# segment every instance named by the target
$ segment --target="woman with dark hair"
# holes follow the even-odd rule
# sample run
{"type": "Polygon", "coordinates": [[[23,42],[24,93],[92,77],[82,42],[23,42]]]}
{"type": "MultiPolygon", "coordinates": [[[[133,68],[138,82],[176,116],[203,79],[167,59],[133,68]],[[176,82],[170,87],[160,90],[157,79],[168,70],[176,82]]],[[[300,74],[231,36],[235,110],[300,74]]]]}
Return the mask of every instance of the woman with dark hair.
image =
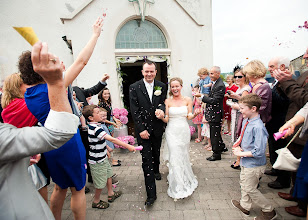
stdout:
{"type": "MultiPolygon", "coordinates": [[[[86,211],[85,185],[86,179],[86,153],[80,136],[79,129],[77,133],[64,145],[59,149],[44,153],[50,174],[53,180],[56,184],[50,200],[50,207],[54,215],[55,219],[61,219],[61,214],[63,205],[67,190],[70,187],[72,193],[71,202],[71,208],[75,219],[85,219],[86,211]]],[[[24,83],[33,86],[28,88],[25,94],[25,99],[27,106],[31,112],[43,126],[45,122],[50,109],[47,85],[41,77],[37,74],[33,68],[31,58],[31,52],[29,51],[22,54],[19,60],[19,69],[24,83]]],[[[102,27],[102,19],[98,18],[93,26],[93,33],[89,41],[80,53],[73,64],[69,67],[64,77],[64,83],[67,88],[79,74],[88,62],[92,54],[101,31],[102,27]]],[[[69,99],[73,112],[77,115],[77,107],[73,101],[72,90],[69,86],[69,99]]],[[[62,71],[66,70],[62,62],[62,64],[62,71]]],[[[50,59],[50,61],[55,62],[55,59],[50,59]]]]}
{"type": "MultiPolygon", "coordinates": [[[[111,136],[113,136],[114,132],[114,125],[115,127],[119,127],[122,125],[120,120],[114,117],[112,113],[112,104],[111,97],[109,89],[105,87],[105,88],[101,90],[98,94],[98,97],[99,101],[98,106],[105,109],[107,112],[107,119],[105,122],[111,136]]],[[[116,160],[111,157],[112,163],[111,161],[112,166],[121,166],[120,160],[116,160]]],[[[113,150],[112,146],[108,146],[111,147],[113,150]]]]}
{"type": "Polygon", "coordinates": [[[107,121],[106,121],[108,129],[111,135],[113,136],[114,130],[114,126],[117,127],[122,125],[120,120],[114,117],[112,113],[112,104],[110,92],[108,88],[106,86],[105,88],[101,90],[98,94],[98,99],[99,101],[98,106],[103,108],[107,110],[107,121]]]}

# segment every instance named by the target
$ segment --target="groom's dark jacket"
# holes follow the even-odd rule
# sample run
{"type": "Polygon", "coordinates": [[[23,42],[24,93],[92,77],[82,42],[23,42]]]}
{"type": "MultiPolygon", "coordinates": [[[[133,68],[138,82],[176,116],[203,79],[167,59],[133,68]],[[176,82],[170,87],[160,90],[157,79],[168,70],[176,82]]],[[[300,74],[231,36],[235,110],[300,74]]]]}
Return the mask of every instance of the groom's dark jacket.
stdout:
{"type": "Polygon", "coordinates": [[[222,79],[218,78],[217,80],[211,89],[211,90],[208,97],[204,96],[202,100],[203,102],[207,103],[205,113],[205,119],[209,122],[215,123],[219,123],[222,121],[223,115],[223,101],[225,93],[225,89],[226,89],[222,79]]]}
{"type": "Polygon", "coordinates": [[[146,89],[143,79],[142,79],[129,86],[129,90],[130,108],[132,117],[134,121],[135,127],[135,132],[138,142],[142,141],[139,133],[145,130],[147,130],[150,135],[153,134],[157,136],[163,135],[165,124],[162,120],[156,118],[155,113],[155,109],[162,109],[165,113],[165,106],[164,102],[166,98],[167,92],[167,88],[165,84],[159,81],[154,80],[153,94],[152,99],[152,104],[151,102],[146,89]],[[161,87],[161,94],[157,96],[154,94],[155,90],[155,87],[161,87]]]}

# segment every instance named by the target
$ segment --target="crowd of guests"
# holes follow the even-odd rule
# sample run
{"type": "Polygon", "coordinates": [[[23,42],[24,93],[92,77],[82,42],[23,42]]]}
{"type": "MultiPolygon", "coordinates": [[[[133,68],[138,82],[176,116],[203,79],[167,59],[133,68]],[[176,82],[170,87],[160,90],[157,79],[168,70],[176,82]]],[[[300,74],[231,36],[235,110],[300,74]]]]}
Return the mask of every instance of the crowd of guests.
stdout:
{"type": "MultiPolygon", "coordinates": [[[[111,166],[121,166],[120,161],[113,158],[114,144],[122,146],[132,152],[136,151],[135,147],[112,137],[115,127],[121,126],[121,122],[112,115],[112,107],[111,96],[106,81],[110,77],[106,73],[97,84],[88,89],[70,86],[81,72],[91,56],[101,32],[103,20],[99,17],[93,26],[93,34],[74,62],[67,70],[57,57],[49,53],[47,43],[37,43],[31,51],[23,52],[18,61],[19,73],[12,74],[5,80],[1,97],[2,117],[4,122],[19,128],[38,126],[49,128],[34,129],[33,134],[41,133],[63,132],[59,139],[46,135],[39,140],[35,137],[28,141],[23,133],[16,143],[7,142],[1,137],[2,146],[15,146],[22,142],[27,150],[31,140],[32,145],[40,144],[31,150],[11,156],[1,148],[0,174],[6,174],[7,180],[15,181],[15,189],[18,188],[18,175],[25,177],[27,185],[26,193],[35,193],[35,188],[42,195],[31,199],[34,205],[40,202],[39,219],[60,219],[68,187],[72,191],[71,208],[75,219],[85,219],[86,211],[86,174],[88,174],[88,181],[93,183],[95,190],[92,208],[105,209],[123,193],[113,190],[112,184],[117,182],[111,166]],[[61,116],[50,117],[52,110],[71,112],[79,118],[79,127],[68,127],[59,122],[63,127],[57,127],[51,119],[58,121],[61,116]],[[13,172],[14,180],[6,172],[7,164],[14,168],[38,166],[30,172],[44,173],[41,184],[29,185],[30,176],[20,171],[13,172]],[[47,207],[48,203],[47,187],[50,183],[50,177],[56,183],[50,199],[50,212],[47,207]],[[99,101],[98,105],[89,104],[87,98],[98,94],[99,101]],[[108,201],[101,201],[100,196],[104,187],[108,188],[108,201]],[[65,71],[63,79],[58,75],[65,71]],[[59,89],[59,94],[55,93],[57,84],[59,89]],[[67,87],[67,95],[62,89],[67,87]],[[23,162],[17,165],[18,160],[23,162]],[[48,151],[61,146],[61,148],[48,151]]],[[[308,72],[303,73],[294,80],[289,60],[284,57],[275,57],[269,61],[268,69],[258,60],[253,60],[243,67],[236,66],[233,74],[226,77],[227,88],[220,77],[220,69],[217,65],[210,69],[202,68],[198,71],[199,83],[193,89],[195,117],[192,122],[197,125],[198,136],[194,141],[199,144],[203,139],[208,143],[204,148],[214,153],[206,160],[211,161],[221,160],[221,154],[228,150],[222,139],[222,134],[231,136],[233,145],[232,150],[237,159],[230,167],[241,170],[240,181],[242,195],[240,201],[232,200],[232,205],[248,216],[253,202],[262,208],[262,215],[254,219],[273,219],[278,215],[272,205],[258,189],[259,182],[263,173],[277,176],[276,180],[267,185],[272,188],[279,189],[292,187],[289,193],[277,193],[281,198],[298,202],[297,206],[285,208],[288,213],[298,216],[307,216],[308,187],[307,174],[308,152],[306,128],[307,130],[308,72]],[[273,166],[277,158],[276,150],[285,147],[292,137],[304,122],[300,136],[293,138],[288,148],[295,157],[302,159],[297,173],[274,169],[266,170],[266,149],[268,144],[270,161],[273,166]],[[273,134],[278,131],[282,132],[288,129],[282,140],[274,141],[273,134]],[[267,69],[271,74],[275,81],[270,84],[265,79],[267,69]],[[222,129],[223,119],[226,123],[226,129],[222,129]]],[[[0,217],[6,219],[14,215],[14,207],[1,208],[0,217]]],[[[11,138],[25,130],[25,134],[33,131],[26,129],[16,130],[11,127],[6,127],[1,125],[0,129],[14,129],[11,138]]],[[[307,64],[308,56],[308,47],[304,56],[307,64]]],[[[2,187],[0,196],[5,195],[2,187]]],[[[76,117],[70,120],[76,124],[76,117]]],[[[7,136],[11,134],[2,133],[7,136]]],[[[29,209],[33,207],[24,206],[29,209]]]]}
{"type": "MultiPolygon", "coordinates": [[[[204,106],[202,126],[200,130],[199,120],[194,121],[200,131],[210,130],[209,138],[205,132],[201,132],[202,136],[211,143],[210,147],[206,144],[205,149],[212,151],[213,155],[207,159],[211,161],[220,160],[222,152],[226,151],[221,135],[231,135],[232,151],[237,158],[231,167],[235,169],[241,170],[240,181],[242,197],[240,201],[232,200],[232,204],[244,214],[249,215],[252,202],[261,207],[262,215],[254,219],[273,219],[278,216],[273,207],[258,189],[259,182],[263,173],[278,177],[272,182],[268,183],[268,187],[276,189],[291,188],[289,193],[278,192],[278,194],[282,199],[299,202],[297,206],[285,207],[286,212],[299,217],[307,216],[308,185],[307,176],[307,160],[307,137],[306,126],[303,126],[302,135],[293,137],[307,116],[308,86],[308,71],[304,72],[296,79],[288,58],[284,57],[273,57],[268,64],[268,68],[261,62],[257,60],[250,61],[245,67],[236,66],[232,74],[226,76],[226,86],[221,84],[220,73],[220,68],[216,66],[212,67],[209,71],[205,68],[200,69],[198,73],[200,80],[197,86],[193,87],[194,105],[196,110],[204,106]],[[278,156],[276,150],[286,147],[288,143],[288,148],[295,158],[302,158],[299,172],[293,172],[275,169],[266,170],[266,155],[269,157],[271,165],[275,163],[278,156]],[[278,130],[282,133],[285,129],[289,130],[284,137],[276,141],[273,136],[278,130]],[[268,82],[265,78],[267,71],[271,73],[272,83],[268,82]],[[222,124],[226,124],[226,128],[222,129],[222,124]],[[268,145],[269,154],[265,154],[268,145]],[[210,80],[205,80],[208,76],[210,80]],[[209,89],[205,92],[204,88],[209,89]]],[[[308,47],[303,57],[307,65],[308,55],[308,47]]],[[[198,131],[198,136],[195,140],[196,144],[202,141],[198,131]]]]}
{"type": "MultiPolygon", "coordinates": [[[[86,181],[86,173],[88,173],[88,181],[93,182],[95,189],[95,196],[92,204],[92,208],[104,209],[122,194],[120,191],[113,191],[112,185],[117,183],[109,162],[112,158],[113,143],[135,152],[135,147],[112,137],[114,126],[119,127],[122,122],[112,117],[112,111],[110,94],[106,86],[109,75],[105,73],[97,84],[88,89],[70,86],[88,62],[91,56],[102,29],[103,20],[99,17],[93,26],[93,34],[72,65],[66,71],[64,64],[56,57],[48,52],[48,47],[46,43],[38,43],[34,46],[32,51],[26,51],[21,54],[18,63],[19,73],[15,73],[5,78],[1,100],[3,122],[13,125],[18,128],[37,126],[53,128],[48,116],[54,107],[53,103],[58,94],[49,91],[53,88],[49,83],[52,76],[44,75],[44,71],[50,70],[54,64],[64,77],[61,83],[67,89],[66,96],[66,101],[73,114],[79,117],[79,125],[68,140],[67,133],[72,131],[72,126],[54,127],[64,134],[56,138],[49,138],[51,142],[45,146],[36,146],[34,154],[29,154],[34,150],[23,153],[24,157],[28,156],[28,169],[27,183],[32,190],[37,189],[41,196],[36,196],[45,200],[43,205],[38,205],[39,213],[34,219],[61,219],[62,210],[68,187],[71,191],[71,209],[74,215],[74,219],[85,219],[86,211],[86,200],[85,193],[90,190],[85,187],[86,181]],[[47,59],[40,67],[34,64],[35,51],[37,53],[38,47],[47,59]],[[50,177],[55,184],[50,200],[50,209],[52,213],[46,212],[46,205],[48,205],[48,194],[47,187],[50,183],[50,177]],[[100,105],[89,105],[88,98],[99,93],[100,105]],[[108,203],[99,199],[102,189],[107,186],[108,192],[108,203]],[[28,180],[32,177],[33,183],[29,185],[28,180]],[[55,149],[50,152],[50,145],[55,149]]],[[[10,219],[15,215],[20,215],[11,210],[20,210],[14,207],[6,211],[1,209],[5,206],[1,206],[0,219],[10,219]]],[[[20,143],[21,147],[32,141],[33,146],[44,142],[44,137],[40,142],[30,136],[28,141],[23,135],[20,139],[28,143],[20,143]]],[[[10,158],[1,159],[1,173],[6,174],[5,167],[10,158]]],[[[25,218],[31,218],[26,212],[22,212],[25,218]]],[[[121,165],[120,161],[116,161],[115,166],[121,165]]],[[[1,187],[1,196],[5,190],[1,187]]],[[[63,101],[61,94],[58,99],[63,101]]],[[[20,180],[15,180],[17,185],[20,180]]],[[[24,159],[22,165],[26,165],[24,159]]],[[[4,156],[9,154],[3,152],[4,156]]],[[[24,202],[22,198],[20,205],[24,202]]],[[[47,134],[45,138],[48,142],[47,134]]],[[[12,144],[4,142],[4,144],[12,144]]]]}

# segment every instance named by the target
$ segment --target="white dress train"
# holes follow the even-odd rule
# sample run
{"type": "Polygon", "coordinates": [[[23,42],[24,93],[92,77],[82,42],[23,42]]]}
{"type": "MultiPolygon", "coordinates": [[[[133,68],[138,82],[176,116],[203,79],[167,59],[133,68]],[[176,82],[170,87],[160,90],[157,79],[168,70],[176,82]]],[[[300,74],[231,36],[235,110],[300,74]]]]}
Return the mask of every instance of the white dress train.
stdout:
{"type": "Polygon", "coordinates": [[[167,125],[165,134],[168,151],[168,158],[164,158],[169,161],[169,174],[167,178],[168,179],[169,187],[166,193],[171,197],[175,199],[179,199],[187,197],[191,195],[198,186],[198,182],[192,170],[189,156],[190,140],[191,139],[189,126],[186,118],[188,111],[186,106],[179,107],[169,107],[169,120],[167,125]]]}

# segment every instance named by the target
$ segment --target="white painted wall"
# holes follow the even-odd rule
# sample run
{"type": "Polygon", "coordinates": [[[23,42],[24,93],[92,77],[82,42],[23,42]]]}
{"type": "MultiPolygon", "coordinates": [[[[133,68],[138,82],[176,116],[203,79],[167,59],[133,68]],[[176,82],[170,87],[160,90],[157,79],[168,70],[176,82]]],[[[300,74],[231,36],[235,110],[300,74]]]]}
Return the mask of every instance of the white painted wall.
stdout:
{"type": "Polygon", "coordinates": [[[64,27],[60,19],[61,15],[68,13],[68,12],[61,0],[46,1],[34,0],[25,1],[19,0],[11,0],[7,1],[0,1],[0,25],[1,29],[0,34],[0,80],[3,80],[6,76],[18,71],[17,64],[19,55],[26,50],[31,50],[31,45],[20,36],[12,27],[15,26],[19,27],[22,26],[32,26],[40,40],[48,42],[51,53],[52,52],[61,58],[66,65],[70,65],[72,61],[72,57],[68,48],[62,39],[62,36],[65,35],[64,31],[64,27]]]}
{"type": "MultiPolygon", "coordinates": [[[[15,0],[9,1],[1,1],[0,6],[0,27],[1,25],[0,58],[4,57],[6,60],[3,64],[0,59],[0,78],[17,71],[16,65],[18,57],[23,50],[31,49],[31,46],[19,36],[12,26],[32,26],[40,39],[48,43],[51,51],[60,57],[68,67],[71,64],[90,37],[92,32],[92,25],[96,18],[102,14],[102,10],[107,8],[107,16],[104,23],[103,30],[93,54],[88,64],[77,79],[78,86],[87,88],[97,83],[104,72],[108,72],[111,76],[108,85],[111,91],[114,106],[120,107],[121,103],[117,78],[115,58],[115,38],[122,25],[129,20],[133,18],[137,18],[139,14],[138,8],[134,4],[124,0],[94,0],[70,20],[65,20],[63,25],[59,19],[73,14],[83,2],[87,0],[69,0],[65,1],[61,0],[46,1],[36,0],[27,1],[15,0]],[[72,44],[74,53],[73,57],[62,39],[62,35],[66,35],[68,39],[72,40],[72,44]],[[68,3],[73,7],[67,8],[64,3],[68,3]],[[70,12],[72,8],[77,9],[71,13],[70,12]]],[[[178,76],[182,78],[184,82],[184,95],[191,95],[190,88],[190,84],[196,82],[198,69],[204,66],[210,68],[213,62],[212,35],[211,0],[195,0],[195,2],[201,2],[202,11],[201,20],[204,26],[198,25],[176,0],[166,0],[162,1],[156,0],[154,5],[148,5],[146,18],[156,24],[162,29],[166,36],[171,53],[171,64],[172,76],[178,76]]]]}

